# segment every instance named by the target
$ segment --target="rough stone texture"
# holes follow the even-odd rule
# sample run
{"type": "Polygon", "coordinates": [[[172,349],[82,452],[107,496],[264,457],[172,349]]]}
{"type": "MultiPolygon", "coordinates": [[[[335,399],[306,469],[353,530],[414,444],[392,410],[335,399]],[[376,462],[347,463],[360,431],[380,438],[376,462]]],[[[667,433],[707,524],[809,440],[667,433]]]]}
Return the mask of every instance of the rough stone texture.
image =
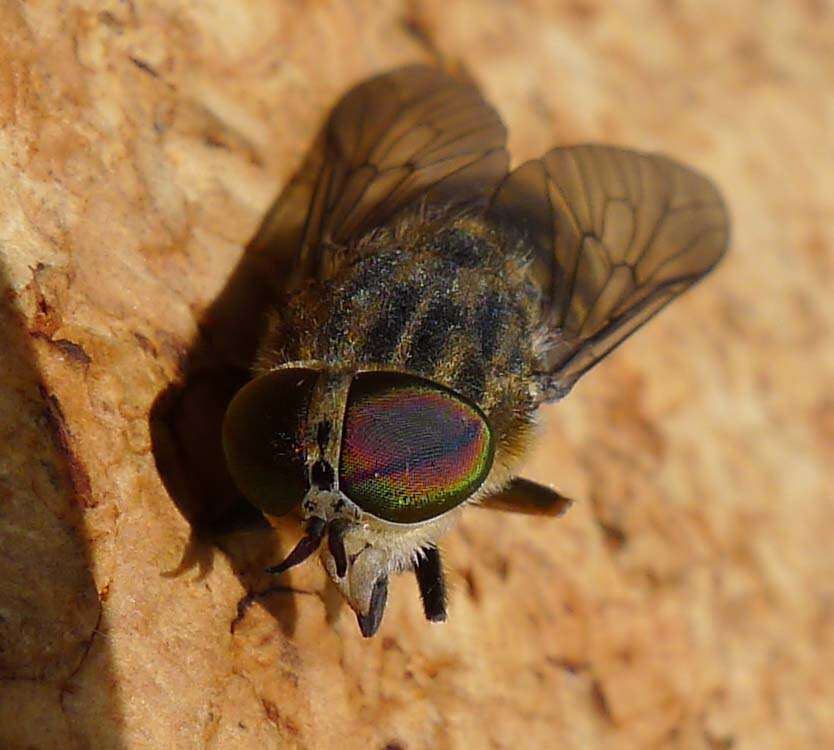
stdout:
{"type": "MultiPolygon", "coordinates": [[[[0,5],[0,440],[0,746],[4,748],[324,748],[390,750],[505,748],[819,749],[834,747],[834,474],[834,138],[834,11],[825,0],[784,2],[665,0],[464,3],[435,0],[320,3],[262,1],[75,2],[7,0],[0,5]],[[528,476],[554,483],[579,501],[563,520],[545,522],[472,510],[444,542],[452,589],[450,623],[425,624],[412,579],[397,579],[379,637],[363,641],[350,613],[340,609],[316,564],[292,572],[286,588],[237,614],[248,588],[267,583],[258,571],[279,555],[270,534],[237,535],[223,551],[190,539],[190,525],[159,479],[147,419],[154,400],[178,375],[202,314],[222,288],[267,207],[302,158],[327,109],[353,82],[398,63],[437,58],[466,64],[508,123],[515,158],[534,157],[555,143],[598,140],[669,152],[712,175],[727,195],[735,224],[731,255],[712,279],[676,304],[584,380],[566,402],[544,411],[541,444],[529,463],[528,476]]],[[[298,536],[289,522],[278,531],[282,547],[298,536]]]]}

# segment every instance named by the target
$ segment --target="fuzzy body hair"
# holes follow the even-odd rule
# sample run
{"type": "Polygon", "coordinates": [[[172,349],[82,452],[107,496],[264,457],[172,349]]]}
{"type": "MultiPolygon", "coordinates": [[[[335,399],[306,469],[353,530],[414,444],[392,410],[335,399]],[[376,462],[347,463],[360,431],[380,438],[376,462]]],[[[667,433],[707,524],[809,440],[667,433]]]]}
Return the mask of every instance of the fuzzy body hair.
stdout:
{"type": "MultiPolygon", "coordinates": [[[[484,222],[463,213],[430,215],[422,211],[404,217],[387,228],[376,230],[352,246],[335,249],[330,256],[336,259],[326,278],[310,280],[273,313],[256,362],[256,375],[302,361],[348,380],[353,373],[372,370],[395,371],[419,376],[455,391],[477,405],[490,422],[495,448],[493,467],[483,485],[467,502],[472,502],[502,487],[531,442],[536,404],[536,364],[542,351],[540,290],[530,277],[530,265],[522,245],[510,245],[484,222]]],[[[339,579],[333,559],[324,545],[321,552],[325,567],[358,614],[366,611],[375,580],[381,575],[411,568],[424,548],[434,543],[452,524],[464,505],[420,524],[391,524],[364,512],[338,491],[338,484],[330,491],[311,489],[303,503],[305,515],[325,518],[348,517],[352,524],[344,539],[348,556],[354,561],[349,576],[339,579]]],[[[338,467],[339,436],[347,398],[347,389],[310,407],[317,417],[337,426],[328,453],[338,467]]],[[[311,439],[308,465],[322,457],[311,439]]]]}

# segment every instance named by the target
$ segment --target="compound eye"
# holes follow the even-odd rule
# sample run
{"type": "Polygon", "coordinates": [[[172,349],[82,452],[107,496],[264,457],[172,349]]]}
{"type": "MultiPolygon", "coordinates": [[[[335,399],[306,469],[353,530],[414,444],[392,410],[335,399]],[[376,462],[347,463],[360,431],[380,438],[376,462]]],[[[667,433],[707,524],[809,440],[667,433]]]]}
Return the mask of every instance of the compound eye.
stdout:
{"type": "Polygon", "coordinates": [[[223,442],[227,465],[235,484],[248,500],[266,513],[280,515],[287,513],[300,503],[308,489],[303,442],[303,436],[310,398],[318,373],[307,369],[293,368],[270,372],[251,381],[237,393],[228,407],[223,423],[223,442]]]}
{"type": "Polygon", "coordinates": [[[377,373],[358,374],[351,385],[344,424],[340,463],[340,489],[361,508],[370,514],[394,523],[418,523],[438,516],[463,502],[483,483],[491,467],[494,452],[489,425],[480,409],[455,393],[435,383],[401,373],[377,373]]]}

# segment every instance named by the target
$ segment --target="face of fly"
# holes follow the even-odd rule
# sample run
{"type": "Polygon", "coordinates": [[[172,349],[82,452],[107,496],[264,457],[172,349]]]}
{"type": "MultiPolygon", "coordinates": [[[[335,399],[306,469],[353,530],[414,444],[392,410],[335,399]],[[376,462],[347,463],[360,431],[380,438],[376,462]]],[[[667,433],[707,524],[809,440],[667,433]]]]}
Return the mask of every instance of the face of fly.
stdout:
{"type": "Polygon", "coordinates": [[[364,636],[375,634],[386,604],[389,575],[414,567],[429,620],[445,620],[445,590],[436,542],[465,501],[475,498],[491,485],[494,449],[489,423],[478,407],[439,384],[402,372],[337,373],[292,367],[264,374],[242,389],[230,406],[223,430],[228,464],[239,486],[268,513],[283,513],[285,504],[297,504],[290,495],[303,487],[302,509],[307,532],[286,559],[270,571],[282,573],[319,550],[324,567],[355,613],[364,636]]]}

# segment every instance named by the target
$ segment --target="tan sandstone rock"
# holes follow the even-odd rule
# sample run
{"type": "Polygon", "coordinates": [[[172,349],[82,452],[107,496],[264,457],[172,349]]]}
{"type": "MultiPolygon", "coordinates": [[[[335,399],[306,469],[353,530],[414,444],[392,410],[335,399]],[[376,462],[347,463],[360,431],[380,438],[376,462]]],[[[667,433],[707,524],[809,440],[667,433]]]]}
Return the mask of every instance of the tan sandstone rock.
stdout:
{"type": "Polygon", "coordinates": [[[742,750],[834,747],[834,182],[834,10],[825,0],[485,2],[311,2],[271,0],[80,2],[6,0],[0,6],[0,681],[0,747],[10,750],[261,748],[396,750],[500,748],[742,750]],[[565,518],[547,522],[471,510],[443,543],[452,587],[449,623],[426,624],[411,577],[397,579],[379,636],[365,641],[316,564],[299,567],[282,581],[287,588],[237,611],[246,594],[269,583],[262,570],[298,537],[290,519],[277,533],[236,534],[216,546],[192,535],[188,508],[176,503],[157,472],[148,415],[161,393],[181,377],[202,317],[223,288],[271,201],[298,166],[329,106],[356,81],[400,63],[435,59],[467,66],[506,121],[517,162],[563,142],[602,141],[667,152],[713,176],[728,198],[735,230],[730,255],[713,277],[673,306],[582,381],[566,401],[543,410],[541,440],[526,475],[555,485],[578,500],[565,518]]]}

